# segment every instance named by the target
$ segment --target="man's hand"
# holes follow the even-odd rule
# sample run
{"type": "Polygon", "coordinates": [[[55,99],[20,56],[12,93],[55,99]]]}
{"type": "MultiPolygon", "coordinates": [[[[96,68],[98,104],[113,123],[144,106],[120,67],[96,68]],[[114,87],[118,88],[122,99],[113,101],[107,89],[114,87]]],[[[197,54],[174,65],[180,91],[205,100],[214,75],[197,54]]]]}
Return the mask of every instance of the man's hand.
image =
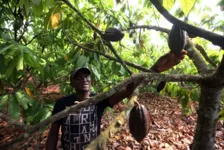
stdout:
{"type": "Polygon", "coordinates": [[[167,70],[180,63],[181,60],[184,59],[184,58],[187,53],[188,52],[184,50],[183,49],[179,55],[178,53],[178,55],[171,52],[168,53],[160,57],[157,61],[153,66],[152,69],[157,71],[158,72],[162,72],[167,70]]]}

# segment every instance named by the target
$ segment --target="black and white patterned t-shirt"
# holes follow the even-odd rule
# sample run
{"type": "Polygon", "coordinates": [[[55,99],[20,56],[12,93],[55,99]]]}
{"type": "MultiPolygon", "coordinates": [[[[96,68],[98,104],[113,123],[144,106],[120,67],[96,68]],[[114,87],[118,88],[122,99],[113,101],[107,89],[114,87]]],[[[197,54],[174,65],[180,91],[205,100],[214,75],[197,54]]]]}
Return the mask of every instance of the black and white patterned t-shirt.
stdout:
{"type": "MultiPolygon", "coordinates": [[[[57,121],[61,126],[62,135],[61,140],[62,142],[62,146],[64,150],[84,150],[88,144],[100,134],[100,128],[101,120],[103,113],[104,109],[108,106],[113,107],[109,105],[108,100],[103,100],[97,104],[89,106],[80,110],[79,113],[71,113],[66,117],[62,118],[62,119],[57,121]]],[[[54,114],[63,110],[67,107],[74,105],[74,101],[76,101],[76,98],[75,94],[74,94],[58,99],[55,104],[52,114],[54,114]]]]}

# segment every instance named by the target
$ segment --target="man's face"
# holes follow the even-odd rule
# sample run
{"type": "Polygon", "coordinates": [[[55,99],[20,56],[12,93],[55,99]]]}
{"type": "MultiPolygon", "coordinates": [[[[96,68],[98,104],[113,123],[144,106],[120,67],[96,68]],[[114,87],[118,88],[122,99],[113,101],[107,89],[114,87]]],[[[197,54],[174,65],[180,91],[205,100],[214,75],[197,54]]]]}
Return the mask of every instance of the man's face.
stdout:
{"type": "Polygon", "coordinates": [[[72,80],[72,86],[77,90],[75,91],[79,91],[86,92],[90,90],[91,82],[91,80],[90,75],[88,71],[84,69],[80,69],[74,76],[72,80]]]}

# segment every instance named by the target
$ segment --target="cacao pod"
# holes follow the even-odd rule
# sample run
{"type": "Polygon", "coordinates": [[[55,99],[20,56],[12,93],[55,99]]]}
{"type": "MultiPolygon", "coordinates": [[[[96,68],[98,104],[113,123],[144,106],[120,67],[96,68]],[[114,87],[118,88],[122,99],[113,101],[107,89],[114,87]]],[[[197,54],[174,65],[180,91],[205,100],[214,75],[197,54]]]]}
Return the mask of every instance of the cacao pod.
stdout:
{"type": "Polygon", "coordinates": [[[107,28],[105,32],[102,36],[102,38],[107,41],[110,41],[115,42],[119,41],[124,37],[124,33],[120,30],[115,28],[108,28],[108,30],[107,28]]]}
{"type": "Polygon", "coordinates": [[[151,121],[150,116],[148,111],[144,105],[143,105],[140,104],[133,107],[130,112],[129,119],[129,128],[130,132],[134,138],[137,142],[141,142],[147,135],[149,131],[150,127],[150,123],[151,121]]]}
{"type": "Polygon", "coordinates": [[[169,33],[168,38],[168,45],[170,49],[174,54],[178,54],[182,51],[185,46],[186,42],[186,37],[185,33],[186,35],[185,31],[184,31],[176,26],[174,25],[173,24],[172,28],[169,33]]]}

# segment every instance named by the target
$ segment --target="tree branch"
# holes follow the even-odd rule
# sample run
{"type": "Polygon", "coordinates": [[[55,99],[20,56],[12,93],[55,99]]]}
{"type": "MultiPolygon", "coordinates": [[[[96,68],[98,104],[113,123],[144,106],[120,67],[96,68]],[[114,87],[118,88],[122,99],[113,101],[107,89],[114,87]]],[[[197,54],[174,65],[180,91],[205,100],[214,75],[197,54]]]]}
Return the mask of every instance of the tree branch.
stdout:
{"type": "Polygon", "coordinates": [[[12,119],[6,115],[2,113],[0,113],[0,118],[1,118],[9,123],[9,124],[14,125],[15,125],[21,128],[25,128],[27,126],[23,123],[21,123],[13,119],[12,119]]]}
{"type": "Polygon", "coordinates": [[[152,3],[156,8],[167,20],[173,24],[174,24],[180,28],[181,28],[189,33],[191,33],[195,35],[199,36],[210,41],[215,45],[217,45],[224,49],[224,36],[222,36],[218,34],[202,29],[186,23],[178,19],[173,16],[162,6],[158,0],[150,0],[152,3]]]}
{"type": "Polygon", "coordinates": [[[168,29],[157,26],[142,25],[138,26],[135,26],[127,28],[128,29],[123,29],[123,31],[127,30],[136,29],[143,29],[144,28],[145,29],[154,30],[166,33],[168,34],[170,30],[168,29]]]}
{"type": "MultiPolygon", "coordinates": [[[[197,69],[199,73],[204,71],[209,69],[208,68],[208,67],[204,60],[202,58],[196,51],[195,47],[198,48],[198,44],[197,43],[194,47],[194,45],[190,40],[189,38],[188,41],[188,46],[186,46],[186,49],[190,50],[188,51],[188,55],[193,61],[193,62],[197,69]]],[[[169,34],[170,30],[168,29],[156,26],[153,26],[144,25],[140,26],[136,26],[128,28],[126,30],[142,28],[151,29],[162,32],[169,34]]],[[[207,61],[215,67],[217,66],[210,60],[210,59],[207,55],[205,51],[203,52],[200,51],[201,53],[207,61]]]]}
{"type": "Polygon", "coordinates": [[[193,62],[198,71],[199,74],[207,73],[209,70],[208,66],[204,60],[199,54],[194,45],[190,39],[188,39],[187,46],[185,48],[188,52],[187,54],[193,62]]]}
{"type": "Polygon", "coordinates": [[[25,46],[29,45],[33,40],[39,36],[42,32],[39,33],[35,35],[34,36],[30,41],[25,44],[25,46]]]}
{"type": "MultiPolygon", "coordinates": [[[[79,103],[79,104],[69,107],[63,111],[60,112],[52,116],[46,120],[45,120],[42,122],[35,125],[29,126],[26,125],[24,126],[20,124],[16,124],[14,121],[10,121],[8,120],[10,124],[19,125],[17,126],[25,128],[24,130],[28,133],[32,133],[38,131],[40,128],[45,127],[51,123],[64,117],[72,111],[78,111],[82,108],[90,105],[91,104],[95,104],[103,100],[120,91],[120,89],[124,88],[126,86],[130,83],[136,80],[143,79],[146,81],[151,80],[158,80],[174,82],[187,81],[192,82],[196,82],[198,83],[210,77],[211,76],[204,76],[204,77],[193,75],[180,75],[182,74],[176,75],[171,75],[156,73],[138,73],[140,74],[135,74],[124,80],[117,85],[110,89],[109,91],[102,93],[90,98],[89,99],[79,103]]],[[[3,119],[9,119],[7,118],[3,117],[3,119]]]]}
{"type": "Polygon", "coordinates": [[[128,72],[131,76],[132,73],[131,70],[128,68],[126,64],[118,54],[110,42],[106,42],[108,43],[106,44],[111,50],[121,64],[128,72]]]}
{"type": "Polygon", "coordinates": [[[60,119],[63,118],[72,112],[77,112],[82,108],[86,107],[92,104],[95,104],[109,97],[118,92],[126,86],[132,82],[136,80],[143,79],[147,83],[152,80],[169,81],[178,82],[183,81],[196,82],[198,83],[210,78],[210,76],[206,76],[202,77],[203,76],[189,75],[170,75],[155,73],[142,73],[138,74],[135,74],[124,80],[117,85],[112,88],[108,91],[99,94],[77,104],[67,108],[64,110],[55,114],[47,119],[35,125],[25,125],[17,123],[14,121],[6,117],[2,116],[0,116],[4,119],[8,119],[6,120],[11,124],[18,126],[24,129],[25,133],[31,134],[38,131],[39,130],[60,119]]]}
{"type": "MultiPolygon", "coordinates": [[[[85,47],[77,43],[71,39],[68,38],[69,42],[70,42],[74,45],[79,47],[83,49],[85,49],[85,51],[92,53],[96,53],[105,57],[109,59],[114,61],[119,62],[118,59],[115,58],[102,52],[96,50],[92,50],[85,47]]],[[[129,66],[142,71],[145,72],[152,72],[152,70],[148,69],[138,65],[131,63],[127,61],[123,61],[128,65],[129,65],[129,66]]]]}
{"type": "Polygon", "coordinates": [[[208,63],[210,63],[213,67],[217,67],[215,63],[210,59],[205,51],[205,50],[201,45],[197,44],[194,46],[198,49],[196,50],[199,50],[202,55],[208,63]]]}
{"type": "Polygon", "coordinates": [[[103,33],[97,28],[93,25],[91,25],[93,24],[89,22],[76,8],[67,0],[61,0],[66,4],[78,14],[90,27],[100,35],[103,35],[103,33]]]}

